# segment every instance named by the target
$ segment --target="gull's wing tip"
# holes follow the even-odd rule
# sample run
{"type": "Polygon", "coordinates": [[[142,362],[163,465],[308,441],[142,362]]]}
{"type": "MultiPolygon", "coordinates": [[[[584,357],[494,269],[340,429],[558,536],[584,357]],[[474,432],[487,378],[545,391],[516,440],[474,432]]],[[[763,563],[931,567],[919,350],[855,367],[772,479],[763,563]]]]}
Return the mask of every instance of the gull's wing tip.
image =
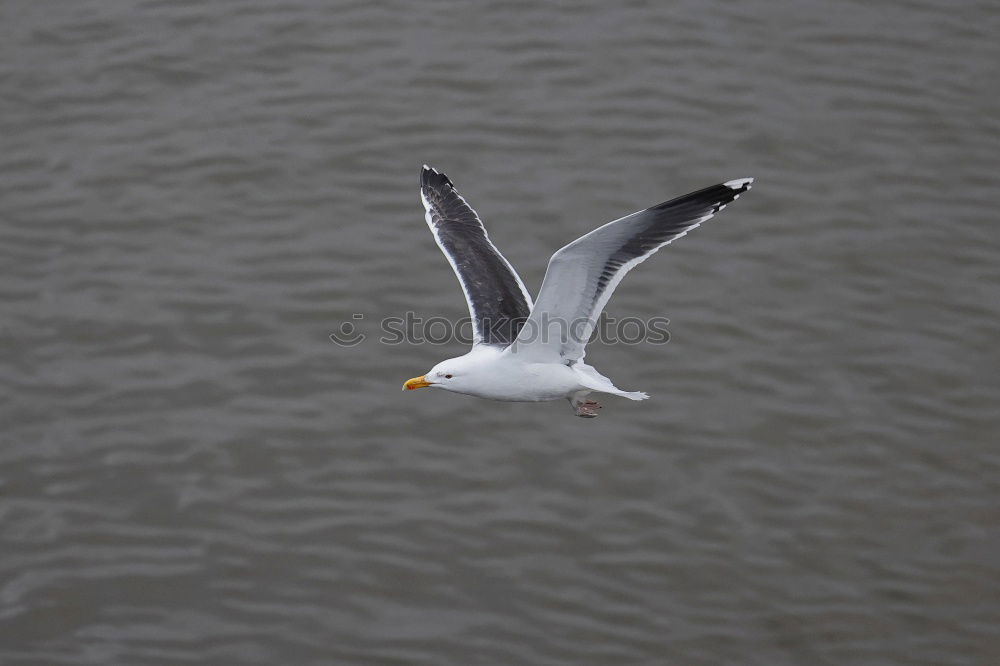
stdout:
{"type": "Polygon", "coordinates": [[[440,172],[436,169],[424,164],[421,173],[421,187],[440,187],[444,185],[454,187],[453,183],[446,174],[440,172]]]}
{"type": "Polygon", "coordinates": [[[750,190],[755,179],[751,177],[742,178],[726,181],[723,185],[735,191],[737,195],[743,192],[750,190]]]}

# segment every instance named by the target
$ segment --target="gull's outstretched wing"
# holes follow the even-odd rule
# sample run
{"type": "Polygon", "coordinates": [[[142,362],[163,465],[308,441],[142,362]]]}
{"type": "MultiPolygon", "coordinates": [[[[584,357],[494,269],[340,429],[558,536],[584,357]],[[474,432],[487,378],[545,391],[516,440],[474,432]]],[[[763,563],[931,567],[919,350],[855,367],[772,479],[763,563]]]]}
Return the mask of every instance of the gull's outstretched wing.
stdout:
{"type": "Polygon", "coordinates": [[[606,224],[560,249],[551,257],[537,300],[529,318],[509,351],[525,358],[551,362],[559,361],[567,363],[583,359],[587,342],[601,313],[616,287],[627,273],[662,247],[709,219],[751,187],[752,177],[730,181],[688,194],[606,224]]]}
{"type": "Polygon", "coordinates": [[[444,174],[424,165],[421,175],[421,198],[426,211],[425,218],[436,240],[456,273],[466,298],[472,320],[475,345],[483,344],[505,347],[512,343],[531,311],[532,301],[519,276],[490,240],[478,215],[457,191],[449,178],[444,174]]]}

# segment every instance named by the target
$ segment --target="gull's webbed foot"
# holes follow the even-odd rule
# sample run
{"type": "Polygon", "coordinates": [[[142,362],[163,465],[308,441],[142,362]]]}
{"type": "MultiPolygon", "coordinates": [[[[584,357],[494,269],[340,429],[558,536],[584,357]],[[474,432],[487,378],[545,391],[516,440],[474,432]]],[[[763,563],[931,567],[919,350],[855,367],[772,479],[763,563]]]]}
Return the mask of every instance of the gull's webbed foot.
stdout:
{"type": "Polygon", "coordinates": [[[593,400],[575,399],[571,399],[571,404],[573,405],[575,415],[584,418],[593,418],[598,416],[597,410],[602,408],[601,404],[593,400]]]}

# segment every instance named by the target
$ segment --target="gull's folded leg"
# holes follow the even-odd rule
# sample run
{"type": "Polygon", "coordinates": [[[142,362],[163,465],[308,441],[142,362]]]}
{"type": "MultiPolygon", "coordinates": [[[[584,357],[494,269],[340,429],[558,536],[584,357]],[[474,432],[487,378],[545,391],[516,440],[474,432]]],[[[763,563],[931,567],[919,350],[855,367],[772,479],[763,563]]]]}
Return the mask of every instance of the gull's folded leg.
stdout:
{"type": "Polygon", "coordinates": [[[574,410],[575,415],[584,418],[593,418],[598,415],[596,410],[603,408],[598,402],[591,400],[587,400],[586,397],[590,391],[582,391],[573,394],[567,398],[574,410]]]}

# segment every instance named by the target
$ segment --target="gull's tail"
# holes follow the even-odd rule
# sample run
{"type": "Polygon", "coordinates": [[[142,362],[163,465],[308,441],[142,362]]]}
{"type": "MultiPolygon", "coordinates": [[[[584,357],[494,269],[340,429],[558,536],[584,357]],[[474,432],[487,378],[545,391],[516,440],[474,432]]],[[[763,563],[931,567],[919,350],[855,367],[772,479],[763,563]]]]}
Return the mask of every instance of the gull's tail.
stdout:
{"type": "Polygon", "coordinates": [[[636,391],[632,392],[619,390],[607,377],[602,375],[594,368],[582,362],[576,362],[571,367],[575,370],[583,385],[589,389],[622,397],[632,400],[646,400],[649,396],[644,392],[636,391]]]}

